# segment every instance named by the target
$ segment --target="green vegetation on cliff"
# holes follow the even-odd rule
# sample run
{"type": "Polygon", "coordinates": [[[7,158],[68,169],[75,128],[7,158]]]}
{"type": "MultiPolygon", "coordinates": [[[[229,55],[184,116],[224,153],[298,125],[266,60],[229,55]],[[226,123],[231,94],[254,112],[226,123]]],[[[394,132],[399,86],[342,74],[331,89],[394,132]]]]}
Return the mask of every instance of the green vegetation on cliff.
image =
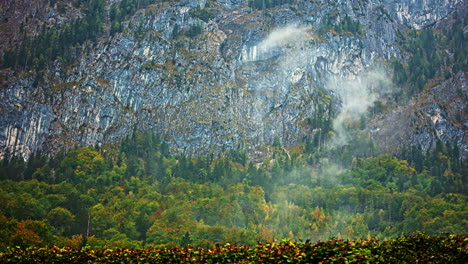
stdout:
{"type": "Polygon", "coordinates": [[[146,7],[151,4],[162,1],[156,0],[123,0],[118,4],[114,4],[110,6],[110,11],[107,13],[105,0],[91,0],[89,1],[76,1],[74,4],[83,11],[83,17],[74,20],[59,27],[43,28],[43,30],[34,36],[28,37],[24,39],[19,47],[9,49],[4,53],[0,63],[0,67],[9,67],[20,70],[34,69],[40,71],[49,66],[51,62],[58,60],[67,65],[74,63],[82,54],[82,49],[81,45],[89,41],[94,42],[98,38],[109,34],[113,35],[123,30],[122,22],[138,10],[146,7]]]}
{"type": "Polygon", "coordinates": [[[399,35],[401,48],[410,55],[406,65],[403,64],[399,61],[394,61],[393,64],[394,75],[393,80],[396,85],[405,88],[404,93],[409,97],[421,91],[425,88],[434,86],[439,82],[446,79],[460,71],[468,71],[468,57],[463,55],[468,52],[468,44],[463,33],[464,26],[468,20],[468,14],[463,18],[454,13],[454,22],[449,28],[435,29],[431,27],[421,30],[412,30],[399,35]]]}

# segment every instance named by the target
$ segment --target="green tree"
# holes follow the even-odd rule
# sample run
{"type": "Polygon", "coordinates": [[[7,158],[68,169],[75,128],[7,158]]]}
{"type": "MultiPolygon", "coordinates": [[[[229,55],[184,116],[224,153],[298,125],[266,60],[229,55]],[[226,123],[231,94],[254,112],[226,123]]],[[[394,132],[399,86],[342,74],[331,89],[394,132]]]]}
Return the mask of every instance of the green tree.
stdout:
{"type": "Polygon", "coordinates": [[[58,234],[65,235],[70,235],[71,228],[71,225],[74,221],[75,216],[68,210],[66,208],[60,207],[56,207],[49,212],[46,217],[51,226],[52,226],[57,230],[58,234]]]}

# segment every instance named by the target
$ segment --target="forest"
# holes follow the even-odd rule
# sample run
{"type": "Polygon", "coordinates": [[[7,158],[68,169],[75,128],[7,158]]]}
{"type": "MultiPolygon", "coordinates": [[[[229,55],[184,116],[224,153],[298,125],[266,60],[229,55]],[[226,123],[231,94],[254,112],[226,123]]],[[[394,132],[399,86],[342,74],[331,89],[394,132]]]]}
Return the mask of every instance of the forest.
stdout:
{"type": "MultiPolygon", "coordinates": [[[[266,156],[260,160],[252,157],[240,146],[224,153],[213,150],[209,155],[191,156],[181,151],[174,151],[160,134],[136,130],[116,145],[80,146],[53,156],[37,152],[26,161],[16,156],[5,157],[0,163],[0,253],[16,248],[56,246],[90,250],[135,249],[167,249],[194,246],[208,248],[218,244],[241,244],[251,248],[260,243],[273,243],[277,241],[321,241],[329,239],[378,239],[398,242],[395,237],[420,231],[432,234],[468,234],[468,169],[457,146],[438,142],[433,150],[425,153],[420,146],[409,146],[397,156],[382,154],[372,140],[362,132],[366,116],[359,122],[347,125],[353,136],[345,146],[332,146],[328,143],[334,134],[332,124],[336,109],[332,97],[322,88],[315,89],[313,115],[304,125],[317,131],[293,147],[284,147],[276,137],[271,145],[265,147],[266,156]]],[[[60,62],[68,66],[76,62],[87,43],[91,43],[104,34],[111,36],[124,30],[125,20],[137,10],[161,0],[124,0],[105,11],[104,0],[74,1],[83,7],[83,16],[58,28],[47,28],[4,53],[0,65],[20,71],[34,69],[43,72],[51,63],[60,62]]],[[[428,87],[428,80],[443,80],[460,71],[466,71],[467,59],[463,31],[467,17],[456,20],[452,27],[441,30],[409,30],[399,35],[402,49],[410,55],[407,62],[392,59],[393,81],[401,90],[393,96],[397,104],[400,98],[407,99],[428,87]]],[[[347,16],[339,21],[327,15],[317,31],[321,37],[332,34],[352,34],[358,37],[366,35],[362,25],[347,16]]],[[[197,24],[186,30],[174,29],[174,36],[196,37],[203,32],[202,24],[197,24]]],[[[292,1],[256,1],[248,1],[251,8],[261,10],[292,1]]],[[[216,16],[209,8],[190,11],[192,15],[205,22],[216,16]]],[[[370,112],[377,114],[385,111],[386,105],[377,103],[370,112]]],[[[286,242],[287,247],[303,246],[286,242]]],[[[237,251],[227,245],[226,250],[237,251]]]]}
{"type": "Polygon", "coordinates": [[[200,157],[191,157],[181,153],[174,155],[169,152],[169,146],[156,134],[135,132],[117,146],[79,147],[67,153],[61,153],[52,158],[37,153],[26,162],[14,157],[2,161],[0,168],[0,221],[1,251],[14,245],[20,247],[53,245],[73,247],[112,248],[166,248],[233,243],[254,245],[259,241],[267,242],[282,239],[319,241],[332,237],[347,239],[374,237],[384,239],[418,231],[433,233],[467,234],[468,226],[466,163],[460,161],[457,148],[440,144],[433,152],[426,155],[416,148],[405,150],[405,161],[388,155],[351,158],[349,164],[341,162],[343,149],[315,150],[312,154],[306,152],[305,144],[287,150],[276,139],[271,148],[272,155],[261,162],[254,162],[240,149],[223,156],[213,154],[200,157]]]}

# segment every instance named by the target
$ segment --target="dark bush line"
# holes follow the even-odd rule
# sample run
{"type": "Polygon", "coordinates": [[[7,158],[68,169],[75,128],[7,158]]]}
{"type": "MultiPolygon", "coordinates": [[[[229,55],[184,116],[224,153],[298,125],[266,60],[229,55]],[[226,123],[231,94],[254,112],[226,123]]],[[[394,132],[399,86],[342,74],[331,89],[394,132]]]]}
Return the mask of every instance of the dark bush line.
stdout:
{"type": "Polygon", "coordinates": [[[191,247],[168,249],[98,249],[98,250],[87,248],[78,249],[53,247],[49,248],[11,248],[0,254],[0,263],[131,263],[468,263],[468,235],[448,235],[432,236],[422,233],[417,233],[412,235],[406,235],[387,241],[380,241],[376,239],[351,241],[338,239],[313,243],[309,241],[303,242],[295,242],[286,240],[276,243],[259,244],[253,247],[227,244],[223,246],[217,244],[209,248],[197,248],[191,247]]]}

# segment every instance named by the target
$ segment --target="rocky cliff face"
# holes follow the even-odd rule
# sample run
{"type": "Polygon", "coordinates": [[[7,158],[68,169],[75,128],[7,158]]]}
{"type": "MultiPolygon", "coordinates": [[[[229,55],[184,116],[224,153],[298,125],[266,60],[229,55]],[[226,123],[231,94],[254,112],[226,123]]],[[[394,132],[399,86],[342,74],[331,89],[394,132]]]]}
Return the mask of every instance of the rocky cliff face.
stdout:
{"type": "Polygon", "coordinates": [[[39,0],[34,1],[22,0],[4,0],[0,2],[0,35],[2,36],[0,39],[0,54],[5,49],[12,46],[16,46],[24,37],[34,35],[40,32],[43,27],[59,26],[68,21],[81,16],[81,11],[77,6],[75,1],[61,1],[39,0]]]}
{"type": "Polygon", "coordinates": [[[371,127],[371,132],[385,151],[392,152],[398,152],[401,148],[406,147],[408,142],[421,146],[423,151],[427,151],[435,147],[438,139],[446,144],[457,145],[460,149],[463,160],[468,160],[468,150],[467,131],[468,121],[466,107],[468,96],[468,89],[466,77],[466,73],[460,72],[455,76],[432,88],[423,92],[408,103],[407,105],[401,106],[379,119],[375,120],[371,127]]]}
{"type": "Polygon", "coordinates": [[[396,18],[399,23],[407,25],[415,29],[420,29],[432,25],[448,16],[452,11],[462,4],[463,1],[457,0],[452,1],[448,0],[441,1],[435,0],[423,0],[421,1],[400,1],[396,4],[395,1],[386,1],[385,5],[388,9],[392,17],[396,18]]]}
{"type": "MultiPolygon", "coordinates": [[[[345,110],[353,115],[359,115],[390,87],[388,80],[391,73],[385,66],[390,59],[405,57],[397,44],[397,30],[407,27],[418,29],[435,23],[460,6],[462,1],[398,1],[300,1],[264,10],[255,10],[249,7],[247,0],[185,1],[160,2],[138,11],[125,22],[123,32],[110,37],[103,36],[96,43],[82,45],[86,51],[77,64],[66,67],[57,62],[40,78],[33,72],[16,72],[7,68],[0,71],[0,157],[12,152],[25,158],[38,149],[51,153],[78,145],[95,145],[117,142],[135,129],[143,130],[152,129],[160,133],[175,151],[180,150],[196,154],[225,151],[239,146],[248,149],[253,154],[264,151],[263,147],[277,137],[289,148],[318,130],[307,122],[319,109],[317,101],[323,89],[340,102],[333,111],[345,110]],[[348,17],[360,24],[361,32],[336,32],[333,28],[323,29],[327,19],[336,25],[348,17]],[[214,16],[205,22],[193,12],[201,8],[207,8],[214,16]],[[204,30],[195,36],[183,33],[200,26],[204,30]],[[355,106],[360,97],[363,101],[360,108],[355,106]]],[[[460,74],[423,95],[437,102],[440,89],[446,102],[458,101],[452,110],[441,108],[440,104],[422,106],[421,115],[417,120],[430,118],[432,123],[423,134],[412,132],[408,135],[393,134],[394,137],[406,137],[412,142],[424,143],[438,138],[459,144],[466,154],[466,82],[464,73],[460,74]],[[461,92],[464,97],[456,96],[461,92]]],[[[395,118],[400,118],[397,109],[392,115],[374,126],[380,130],[395,118]]],[[[381,132],[376,138],[385,141],[387,133],[381,132]]],[[[420,107],[415,103],[405,107],[420,107]]],[[[324,114],[332,112],[322,109],[324,114]]],[[[7,16],[3,7],[3,17],[7,16]]]]}

